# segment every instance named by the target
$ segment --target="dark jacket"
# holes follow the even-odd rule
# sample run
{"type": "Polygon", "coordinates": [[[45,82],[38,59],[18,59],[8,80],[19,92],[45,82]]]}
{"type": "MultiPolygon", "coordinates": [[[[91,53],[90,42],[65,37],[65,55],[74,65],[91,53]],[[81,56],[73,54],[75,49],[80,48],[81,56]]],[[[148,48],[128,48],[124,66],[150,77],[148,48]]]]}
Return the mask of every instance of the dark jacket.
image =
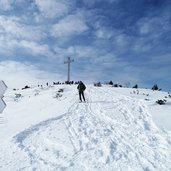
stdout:
{"type": "Polygon", "coordinates": [[[86,88],[86,87],[82,82],[78,84],[80,85],[77,86],[77,88],[79,92],[83,92],[86,88]]]}

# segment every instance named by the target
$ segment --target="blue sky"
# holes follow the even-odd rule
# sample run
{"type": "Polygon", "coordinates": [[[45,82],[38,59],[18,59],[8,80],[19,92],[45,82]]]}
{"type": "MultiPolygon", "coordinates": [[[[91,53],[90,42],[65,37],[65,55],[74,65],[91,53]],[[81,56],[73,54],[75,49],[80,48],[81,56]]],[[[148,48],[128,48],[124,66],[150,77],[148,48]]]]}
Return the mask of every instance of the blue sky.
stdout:
{"type": "Polygon", "coordinates": [[[0,0],[0,72],[4,74],[0,78],[6,80],[21,83],[23,79],[31,81],[40,79],[63,80],[67,80],[67,66],[63,64],[69,55],[75,61],[71,67],[71,80],[82,80],[86,82],[102,81],[107,81],[111,80],[115,83],[128,84],[132,86],[137,83],[140,87],[146,87],[151,88],[153,84],[158,84],[160,88],[167,91],[171,91],[171,14],[171,0],[89,0],[0,0]]]}

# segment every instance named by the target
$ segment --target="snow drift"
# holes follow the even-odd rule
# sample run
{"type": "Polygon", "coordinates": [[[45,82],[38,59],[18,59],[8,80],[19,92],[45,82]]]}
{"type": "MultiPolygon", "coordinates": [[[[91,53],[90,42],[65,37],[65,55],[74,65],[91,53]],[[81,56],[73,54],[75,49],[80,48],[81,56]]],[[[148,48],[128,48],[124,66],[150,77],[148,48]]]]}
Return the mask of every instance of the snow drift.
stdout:
{"type": "Polygon", "coordinates": [[[166,171],[171,170],[171,139],[169,133],[157,127],[153,121],[145,101],[140,99],[134,98],[130,96],[121,94],[112,87],[100,87],[87,86],[86,95],[87,103],[78,103],[78,94],[75,86],[59,85],[61,86],[51,87],[45,89],[35,88],[17,92],[22,94],[22,97],[16,100],[13,92],[8,92],[6,96],[7,106],[4,116],[6,120],[1,126],[1,131],[0,136],[3,138],[0,143],[0,170],[13,171],[23,170],[28,171],[54,171],[58,170],[61,171],[66,170],[77,171],[103,170],[112,171],[114,170],[123,171],[127,170],[132,171],[148,171],[159,170],[166,171]],[[60,97],[55,95],[61,87],[64,89],[60,97]]]}

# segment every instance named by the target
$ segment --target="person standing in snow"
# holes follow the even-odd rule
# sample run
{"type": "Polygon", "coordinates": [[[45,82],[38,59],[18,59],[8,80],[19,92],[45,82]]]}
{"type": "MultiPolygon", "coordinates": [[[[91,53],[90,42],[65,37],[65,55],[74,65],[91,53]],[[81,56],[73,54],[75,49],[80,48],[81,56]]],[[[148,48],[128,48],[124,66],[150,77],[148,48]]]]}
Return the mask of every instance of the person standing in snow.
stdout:
{"type": "Polygon", "coordinates": [[[77,87],[77,88],[79,92],[79,98],[81,103],[82,101],[82,96],[85,103],[85,101],[84,92],[86,88],[86,87],[82,81],[80,81],[78,86],[77,87]]]}

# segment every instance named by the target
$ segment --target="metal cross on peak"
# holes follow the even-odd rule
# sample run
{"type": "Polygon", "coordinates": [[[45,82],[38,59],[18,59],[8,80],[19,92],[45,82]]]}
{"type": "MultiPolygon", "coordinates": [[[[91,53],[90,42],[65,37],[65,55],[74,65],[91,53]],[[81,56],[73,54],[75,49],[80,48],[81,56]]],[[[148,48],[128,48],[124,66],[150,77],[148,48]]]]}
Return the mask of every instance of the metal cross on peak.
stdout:
{"type": "Polygon", "coordinates": [[[64,64],[68,64],[68,77],[67,81],[70,82],[70,63],[74,62],[74,60],[72,58],[71,60],[69,56],[68,59],[68,60],[64,62],[64,64]]]}

